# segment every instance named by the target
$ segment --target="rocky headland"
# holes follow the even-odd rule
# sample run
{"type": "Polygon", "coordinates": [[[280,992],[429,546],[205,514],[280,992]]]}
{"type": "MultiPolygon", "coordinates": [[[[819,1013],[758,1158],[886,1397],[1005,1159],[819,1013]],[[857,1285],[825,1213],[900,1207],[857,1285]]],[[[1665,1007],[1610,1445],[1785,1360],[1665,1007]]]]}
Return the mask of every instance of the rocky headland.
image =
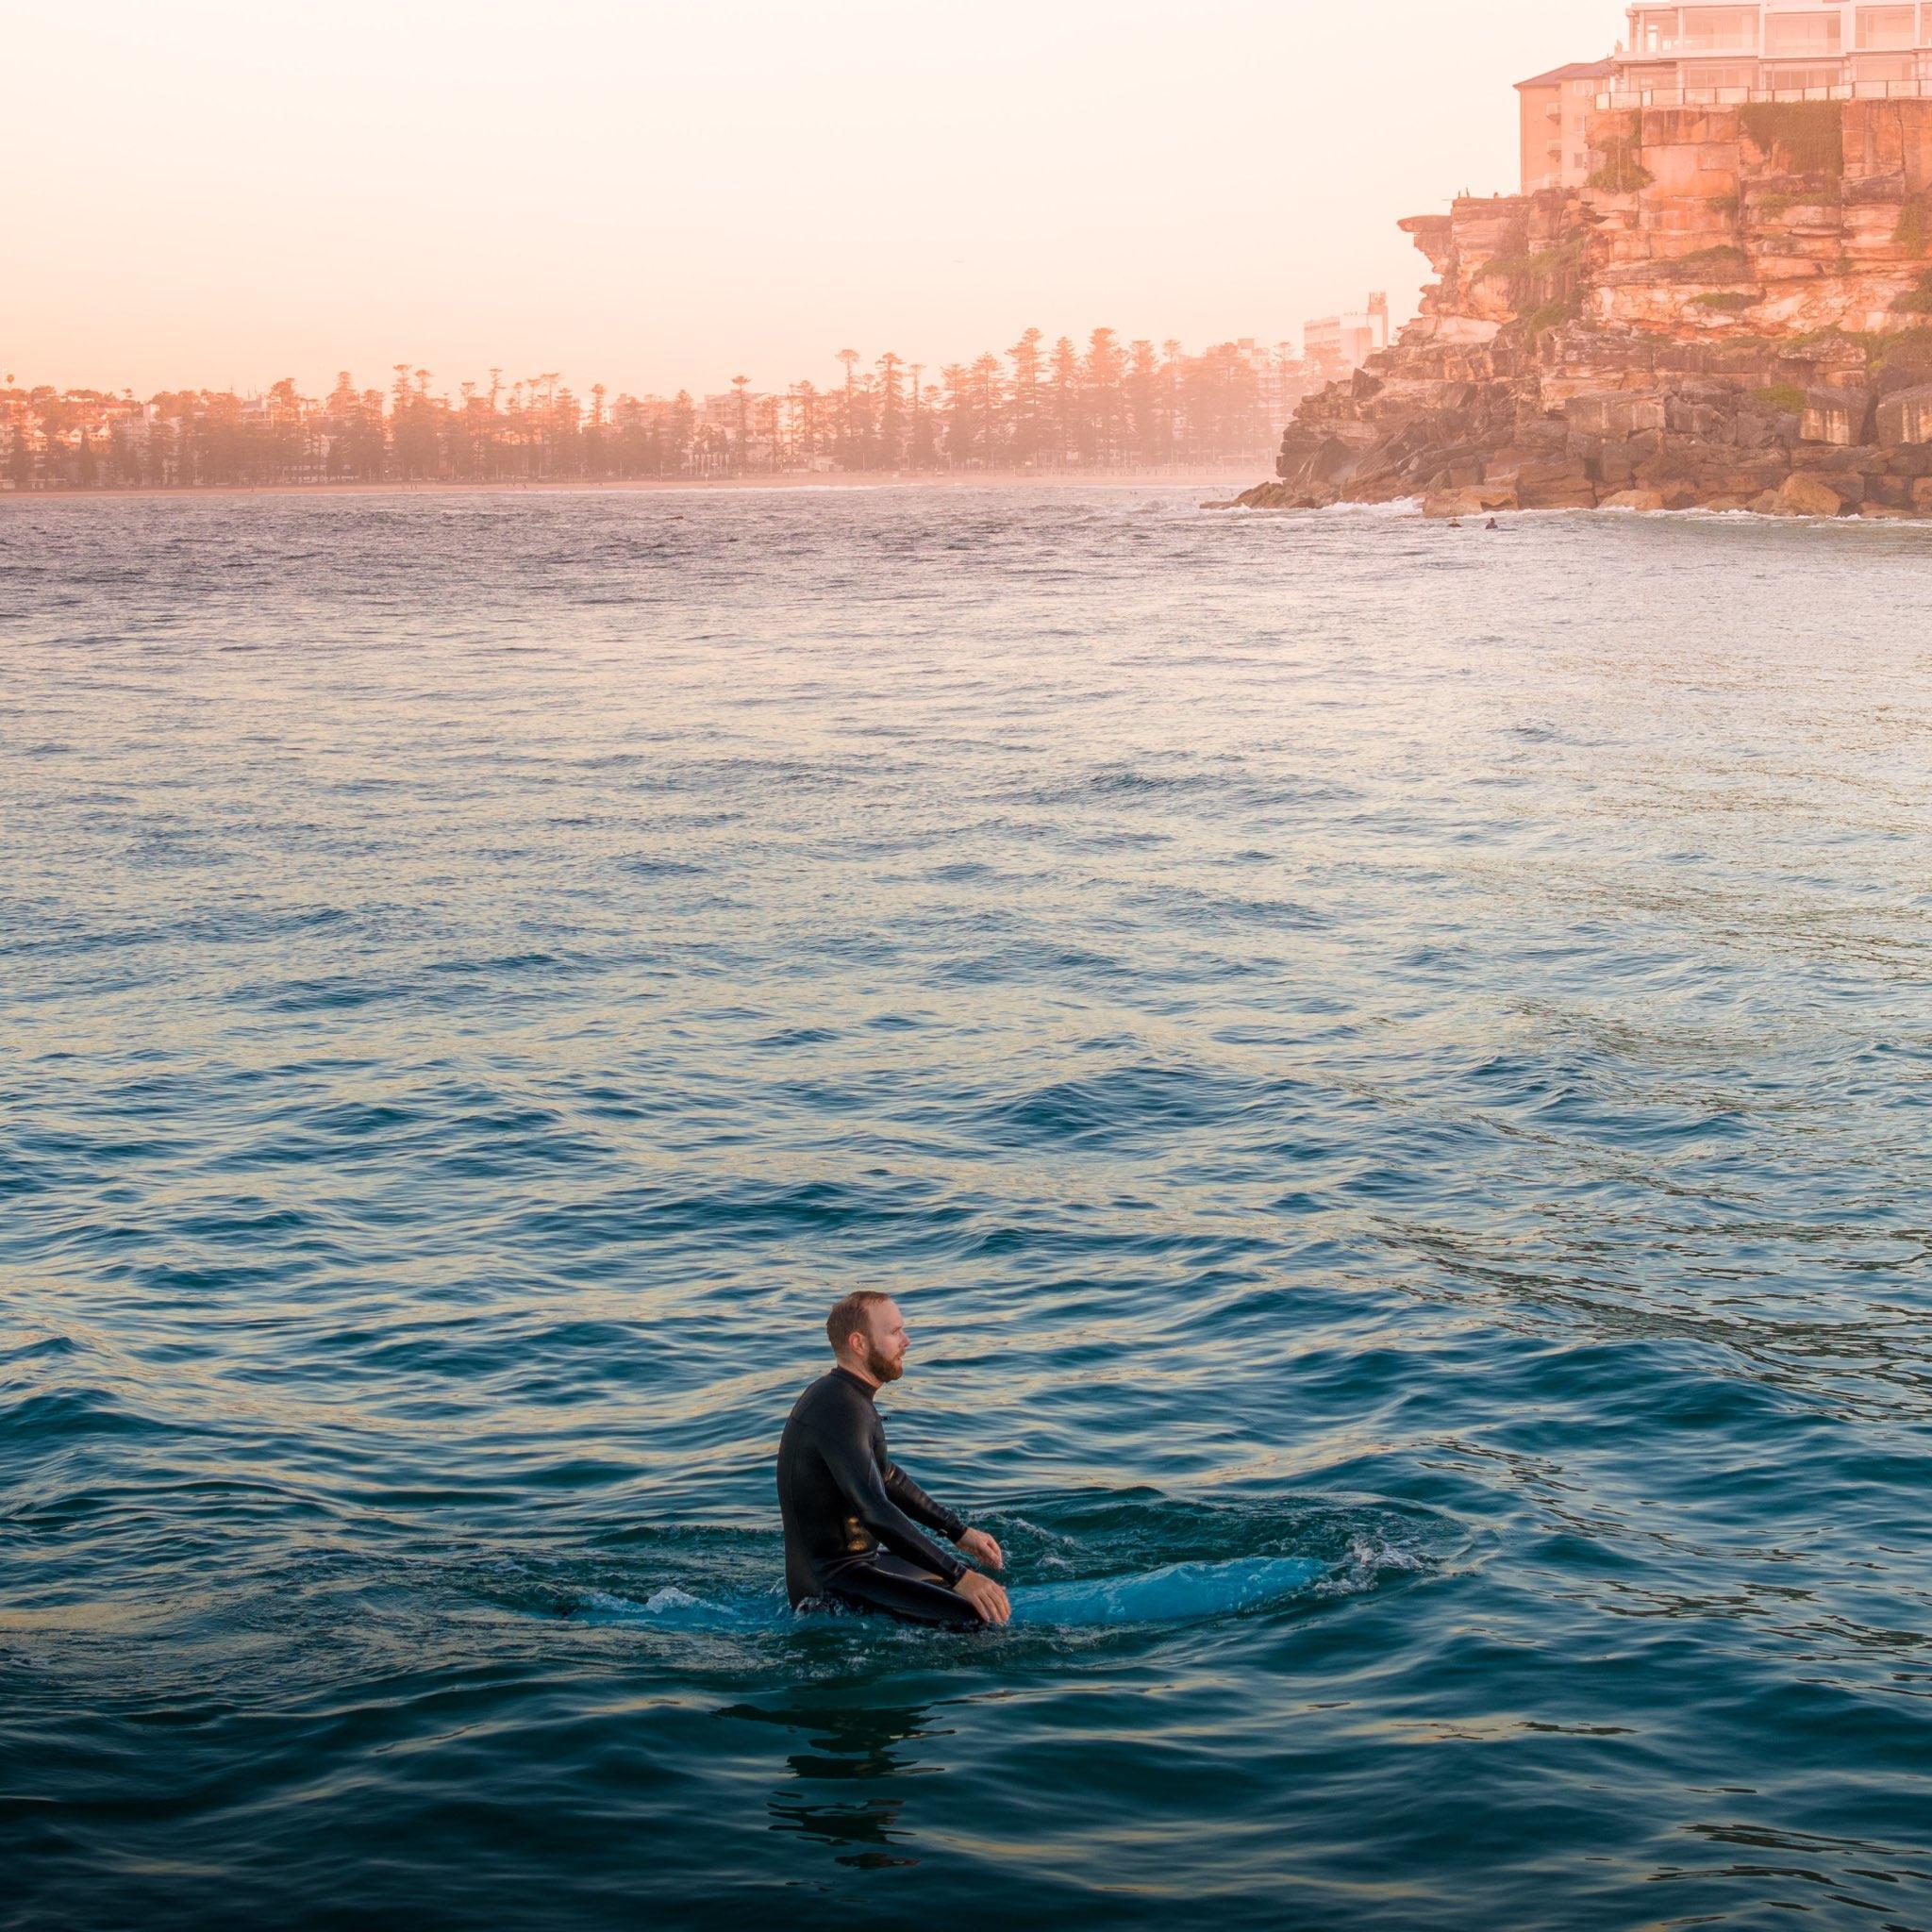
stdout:
{"type": "Polygon", "coordinates": [[[1307,399],[1282,440],[1278,477],[1237,499],[1251,508],[1301,508],[1417,497],[1437,516],[1529,508],[1730,508],[1804,515],[1932,516],[1932,100],[1612,111],[1592,118],[1591,184],[1580,190],[1455,202],[1449,213],[1402,222],[1439,275],[1415,322],[1357,375],[1307,399]]]}

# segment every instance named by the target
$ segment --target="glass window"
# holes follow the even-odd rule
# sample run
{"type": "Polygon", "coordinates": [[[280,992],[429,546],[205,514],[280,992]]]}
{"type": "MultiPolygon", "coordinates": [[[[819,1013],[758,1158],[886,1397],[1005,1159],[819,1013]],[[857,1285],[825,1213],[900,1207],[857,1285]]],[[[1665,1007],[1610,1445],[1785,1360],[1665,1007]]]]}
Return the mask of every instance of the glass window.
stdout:
{"type": "Polygon", "coordinates": [[[1732,6],[1687,8],[1682,16],[1682,45],[1693,51],[1755,51],[1758,44],[1758,15],[1757,9],[1732,6]]]}
{"type": "Polygon", "coordinates": [[[1766,50],[1773,55],[1809,55],[1837,54],[1841,48],[1840,17],[1835,13],[1773,13],[1766,17],[1766,50]]]}
{"type": "Polygon", "coordinates": [[[1686,70],[1685,82],[1686,88],[1706,91],[1731,90],[1750,90],[1756,84],[1757,73],[1751,64],[1700,64],[1686,70]]]}
{"type": "Polygon", "coordinates": [[[1638,12],[1634,17],[1632,52],[1639,54],[1657,54],[1674,50],[1678,31],[1678,15],[1675,9],[1645,9],[1638,12]]]}
{"type": "Polygon", "coordinates": [[[1857,10],[1857,44],[1859,49],[1899,49],[1911,47],[1915,42],[1915,8],[1908,5],[1861,6],[1857,10]]]}
{"type": "Polygon", "coordinates": [[[1847,84],[1842,66],[1831,64],[1767,70],[1761,84],[1765,90],[1779,94],[1843,88],[1847,84]]]}

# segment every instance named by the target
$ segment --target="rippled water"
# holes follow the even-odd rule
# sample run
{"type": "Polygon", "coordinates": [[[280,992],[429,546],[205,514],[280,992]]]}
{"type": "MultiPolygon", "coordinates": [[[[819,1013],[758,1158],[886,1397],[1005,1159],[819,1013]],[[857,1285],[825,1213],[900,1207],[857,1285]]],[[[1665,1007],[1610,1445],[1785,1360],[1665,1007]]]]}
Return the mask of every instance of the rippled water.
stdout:
{"type": "Polygon", "coordinates": [[[1206,514],[1174,491],[877,492],[14,504],[0,511],[0,1924],[42,1928],[944,1924],[1454,1928],[1932,1924],[1932,1333],[1926,1182],[1932,1092],[1932,533],[1699,519],[1525,518],[1498,537],[1369,510],[1272,519],[1206,514]],[[1317,1558],[1310,1588],[1229,1610],[960,1638],[779,1615],[772,1454],[830,1299],[859,1284],[903,1297],[915,1357],[884,1406],[908,1467],[1001,1537],[1029,1587],[1237,1559],[1317,1558]]]}

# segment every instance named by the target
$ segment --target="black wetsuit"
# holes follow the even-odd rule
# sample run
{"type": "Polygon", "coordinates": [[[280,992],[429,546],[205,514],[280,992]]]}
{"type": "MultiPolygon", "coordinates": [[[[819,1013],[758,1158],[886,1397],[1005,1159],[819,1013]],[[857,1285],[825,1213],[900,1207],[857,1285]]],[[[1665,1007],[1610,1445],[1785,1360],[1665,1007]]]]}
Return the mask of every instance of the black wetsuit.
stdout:
{"type": "Polygon", "coordinates": [[[841,1367],[812,1384],[796,1402],[784,1431],[777,1462],[777,1485],[785,1539],[788,1594],[795,1609],[815,1600],[830,1600],[923,1624],[976,1627],[981,1620],[953,1587],[971,1566],[923,1533],[923,1526],[955,1541],[968,1527],[959,1517],[936,1503],[889,1460],[884,1432],[869,1385],[841,1367]]]}

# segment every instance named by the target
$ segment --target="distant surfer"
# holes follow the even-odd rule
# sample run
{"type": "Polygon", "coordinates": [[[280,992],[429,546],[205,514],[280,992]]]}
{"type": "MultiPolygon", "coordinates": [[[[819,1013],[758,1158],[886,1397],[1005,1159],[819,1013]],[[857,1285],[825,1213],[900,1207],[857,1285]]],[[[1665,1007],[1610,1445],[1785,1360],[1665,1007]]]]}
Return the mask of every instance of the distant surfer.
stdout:
{"type": "Polygon", "coordinates": [[[821,1601],[881,1612],[912,1623],[957,1628],[1007,1624],[1011,1612],[1007,1591],[963,1558],[1004,1569],[1004,1555],[995,1540],[931,1499],[891,1460],[874,1398],[878,1388],[902,1376],[908,1341],[901,1311],[887,1293],[859,1291],[841,1299],[828,1319],[825,1331],[838,1365],[801,1394],[786,1424],[778,1455],[777,1486],[785,1538],[787,1591],[794,1609],[821,1601]],[[926,1532],[935,1532],[965,1556],[941,1546],[926,1532]]]}

